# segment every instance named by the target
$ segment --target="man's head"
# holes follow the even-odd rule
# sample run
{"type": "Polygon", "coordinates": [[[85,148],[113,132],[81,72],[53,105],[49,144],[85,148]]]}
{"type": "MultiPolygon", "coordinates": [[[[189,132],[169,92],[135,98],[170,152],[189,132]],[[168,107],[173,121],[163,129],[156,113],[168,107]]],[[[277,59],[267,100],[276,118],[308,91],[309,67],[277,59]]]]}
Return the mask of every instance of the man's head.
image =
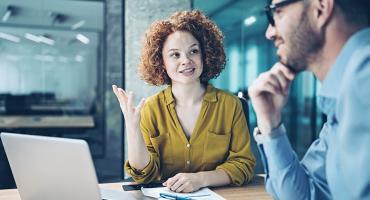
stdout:
{"type": "MultiPolygon", "coordinates": [[[[323,48],[328,40],[328,28],[335,20],[337,24],[339,18],[344,28],[360,27],[368,24],[368,17],[369,5],[368,0],[273,0],[271,4],[265,8],[269,19],[270,24],[266,32],[266,37],[274,42],[277,48],[277,53],[281,62],[295,72],[299,72],[310,68],[313,64],[317,63],[321,56],[323,48]]],[[[336,37],[333,33],[330,37],[336,37]]]]}

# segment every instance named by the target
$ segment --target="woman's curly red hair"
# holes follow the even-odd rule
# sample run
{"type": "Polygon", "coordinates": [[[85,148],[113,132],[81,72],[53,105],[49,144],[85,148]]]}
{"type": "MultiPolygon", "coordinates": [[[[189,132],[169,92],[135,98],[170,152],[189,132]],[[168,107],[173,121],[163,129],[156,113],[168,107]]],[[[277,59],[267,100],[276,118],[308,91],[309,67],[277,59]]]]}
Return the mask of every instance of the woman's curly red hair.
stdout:
{"type": "Polygon", "coordinates": [[[164,65],[162,54],[163,45],[168,36],[169,35],[177,31],[188,31],[199,41],[203,60],[203,71],[200,77],[200,81],[203,83],[207,83],[210,79],[218,77],[221,72],[225,67],[226,61],[223,42],[223,34],[213,22],[198,10],[193,11],[186,11],[176,12],[167,19],[155,22],[151,25],[149,29],[146,33],[142,49],[139,67],[139,73],[141,78],[146,82],[152,85],[156,85],[157,86],[167,84],[167,85],[171,84],[171,80],[167,74],[164,65]]]}

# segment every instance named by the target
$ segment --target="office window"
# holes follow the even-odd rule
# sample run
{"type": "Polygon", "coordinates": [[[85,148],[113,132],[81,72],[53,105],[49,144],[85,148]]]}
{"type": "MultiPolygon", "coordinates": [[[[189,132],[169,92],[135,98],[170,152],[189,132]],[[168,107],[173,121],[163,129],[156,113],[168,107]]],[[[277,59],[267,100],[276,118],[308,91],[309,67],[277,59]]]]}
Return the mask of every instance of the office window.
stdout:
{"type": "Polygon", "coordinates": [[[98,33],[82,33],[93,42],[87,45],[81,43],[75,37],[79,33],[67,31],[41,31],[37,29],[11,28],[0,27],[0,34],[12,35],[21,41],[15,42],[4,39],[0,39],[0,46],[2,53],[0,56],[1,61],[0,66],[0,93],[3,97],[0,112],[4,115],[38,115],[47,114],[54,115],[83,114],[92,114],[91,110],[94,109],[96,99],[97,87],[97,68],[98,64],[97,55],[97,49],[98,33]],[[38,37],[43,34],[48,34],[54,45],[50,45],[38,42],[31,41],[24,37],[31,34],[38,37]]]}
{"type": "MultiPolygon", "coordinates": [[[[83,139],[88,142],[94,159],[104,157],[105,152],[104,107],[103,63],[104,11],[104,1],[66,1],[34,0],[30,1],[16,0],[1,0],[0,5],[0,13],[5,13],[1,17],[0,28],[0,131],[15,132],[25,134],[32,134],[83,139]]],[[[0,188],[13,187],[10,169],[3,150],[0,143],[0,188]]]]}

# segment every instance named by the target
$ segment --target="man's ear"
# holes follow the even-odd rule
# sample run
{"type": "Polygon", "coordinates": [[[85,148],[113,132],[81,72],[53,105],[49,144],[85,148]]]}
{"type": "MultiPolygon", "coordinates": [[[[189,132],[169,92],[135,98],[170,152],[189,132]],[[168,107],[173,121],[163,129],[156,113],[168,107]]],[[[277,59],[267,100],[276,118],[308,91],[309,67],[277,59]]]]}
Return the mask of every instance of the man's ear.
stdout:
{"type": "Polygon", "coordinates": [[[318,29],[320,29],[325,26],[333,15],[334,14],[335,0],[313,0],[311,5],[313,10],[313,18],[318,29]]]}

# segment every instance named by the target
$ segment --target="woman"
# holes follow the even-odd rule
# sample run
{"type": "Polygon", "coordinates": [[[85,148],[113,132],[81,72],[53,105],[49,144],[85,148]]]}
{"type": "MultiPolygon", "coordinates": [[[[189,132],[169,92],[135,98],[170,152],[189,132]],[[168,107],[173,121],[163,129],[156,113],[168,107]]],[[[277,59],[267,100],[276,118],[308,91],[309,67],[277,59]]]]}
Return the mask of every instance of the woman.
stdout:
{"type": "Polygon", "coordinates": [[[128,160],[125,165],[126,170],[136,182],[150,182],[156,180],[168,180],[163,184],[175,192],[191,192],[207,186],[217,186],[231,184],[240,185],[252,178],[255,161],[251,151],[247,124],[239,99],[231,94],[213,87],[207,82],[212,78],[216,78],[225,67],[225,56],[223,44],[223,35],[213,22],[206,17],[199,11],[184,11],[175,13],[167,19],[153,23],[146,35],[142,52],[139,70],[142,79],[151,85],[169,85],[166,89],[134,106],[132,92],[126,93],[123,89],[113,86],[113,90],[118,99],[125,118],[128,143],[128,160]]]}

